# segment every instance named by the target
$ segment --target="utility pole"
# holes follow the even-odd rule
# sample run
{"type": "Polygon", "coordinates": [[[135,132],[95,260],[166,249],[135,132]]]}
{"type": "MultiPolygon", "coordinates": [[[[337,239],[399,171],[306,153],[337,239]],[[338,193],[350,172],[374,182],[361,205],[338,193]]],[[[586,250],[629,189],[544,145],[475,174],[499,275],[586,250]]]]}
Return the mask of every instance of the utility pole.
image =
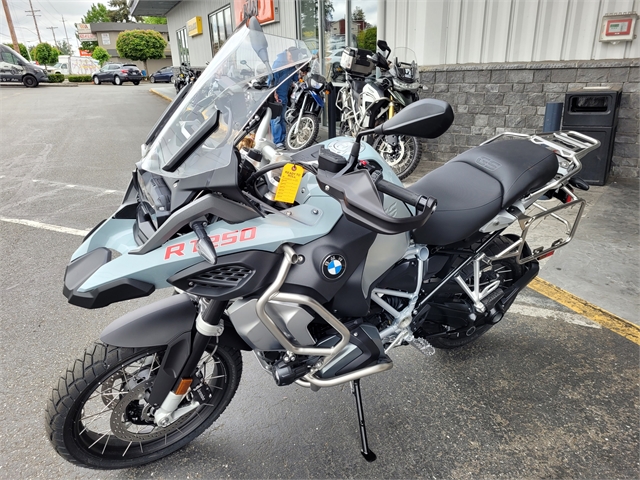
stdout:
{"type": "Polygon", "coordinates": [[[54,29],[56,29],[59,27],[46,27],[46,28],[51,30],[53,35],[54,41],[55,46],[58,47],[57,41],[55,35],[54,29]]]}
{"type": "Polygon", "coordinates": [[[2,0],[2,2],[8,25],[12,41],[14,46],[14,50],[20,54],[20,51],[18,42],[13,24],[12,19],[8,5],[7,0],[2,0]]]}
{"type": "Polygon", "coordinates": [[[30,10],[26,11],[27,15],[27,16],[31,16],[34,18],[34,22],[39,42],[40,43],[42,43],[36,19],[36,17],[41,15],[36,15],[35,12],[40,12],[40,10],[34,10],[32,5],[32,1],[30,0],[29,0],[30,10]]]}
{"type": "Polygon", "coordinates": [[[70,48],[71,46],[68,35],[66,28],[66,24],[64,18],[64,16],[62,16],[62,20],[64,28],[67,45],[68,44],[70,48]]]}

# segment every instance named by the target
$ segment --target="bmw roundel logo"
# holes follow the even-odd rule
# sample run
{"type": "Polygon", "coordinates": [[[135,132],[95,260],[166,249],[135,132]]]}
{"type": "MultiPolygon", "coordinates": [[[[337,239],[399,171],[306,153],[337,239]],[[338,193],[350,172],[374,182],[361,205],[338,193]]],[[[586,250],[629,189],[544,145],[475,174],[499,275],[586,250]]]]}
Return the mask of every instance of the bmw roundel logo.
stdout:
{"type": "Polygon", "coordinates": [[[338,254],[333,254],[326,256],[322,263],[321,269],[324,276],[328,279],[332,280],[340,278],[346,270],[346,261],[344,257],[338,254]]]}

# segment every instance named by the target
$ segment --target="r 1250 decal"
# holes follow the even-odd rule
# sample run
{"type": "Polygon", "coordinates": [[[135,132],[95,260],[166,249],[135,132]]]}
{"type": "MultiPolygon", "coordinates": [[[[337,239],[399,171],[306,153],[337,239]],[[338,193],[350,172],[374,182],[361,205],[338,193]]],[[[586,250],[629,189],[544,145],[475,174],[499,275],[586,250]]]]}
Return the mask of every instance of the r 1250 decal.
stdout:
{"type": "MultiPolygon", "coordinates": [[[[256,227],[249,227],[239,231],[237,230],[220,234],[211,235],[210,237],[214,247],[222,247],[231,245],[240,242],[248,241],[254,239],[257,231],[256,227]]],[[[170,259],[173,254],[179,257],[184,256],[187,243],[183,242],[166,247],[164,258],[166,260],[170,259]]],[[[196,245],[198,240],[194,239],[189,242],[192,246],[192,252],[197,254],[196,245]]]]}

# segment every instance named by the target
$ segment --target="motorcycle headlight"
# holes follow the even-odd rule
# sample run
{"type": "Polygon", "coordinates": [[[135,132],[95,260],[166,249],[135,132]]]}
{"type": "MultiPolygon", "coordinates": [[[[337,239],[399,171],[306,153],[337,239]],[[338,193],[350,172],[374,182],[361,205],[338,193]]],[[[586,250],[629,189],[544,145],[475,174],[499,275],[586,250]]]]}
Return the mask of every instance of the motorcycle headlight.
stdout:
{"type": "Polygon", "coordinates": [[[393,82],[394,86],[397,90],[412,91],[412,92],[417,91],[420,86],[420,83],[418,82],[409,83],[401,81],[394,77],[393,82]]]}
{"type": "Polygon", "coordinates": [[[323,83],[315,81],[312,77],[309,81],[310,86],[315,90],[320,90],[324,87],[323,83]]]}

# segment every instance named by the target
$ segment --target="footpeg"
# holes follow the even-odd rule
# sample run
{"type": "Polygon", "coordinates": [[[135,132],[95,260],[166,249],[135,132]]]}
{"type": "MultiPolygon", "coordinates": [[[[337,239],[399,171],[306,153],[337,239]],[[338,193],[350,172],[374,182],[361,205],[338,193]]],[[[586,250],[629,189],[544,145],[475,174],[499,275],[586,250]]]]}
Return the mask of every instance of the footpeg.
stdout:
{"type": "Polygon", "coordinates": [[[408,342],[426,356],[431,356],[435,354],[435,349],[426,339],[419,337],[414,337],[413,341],[408,342]]]}

